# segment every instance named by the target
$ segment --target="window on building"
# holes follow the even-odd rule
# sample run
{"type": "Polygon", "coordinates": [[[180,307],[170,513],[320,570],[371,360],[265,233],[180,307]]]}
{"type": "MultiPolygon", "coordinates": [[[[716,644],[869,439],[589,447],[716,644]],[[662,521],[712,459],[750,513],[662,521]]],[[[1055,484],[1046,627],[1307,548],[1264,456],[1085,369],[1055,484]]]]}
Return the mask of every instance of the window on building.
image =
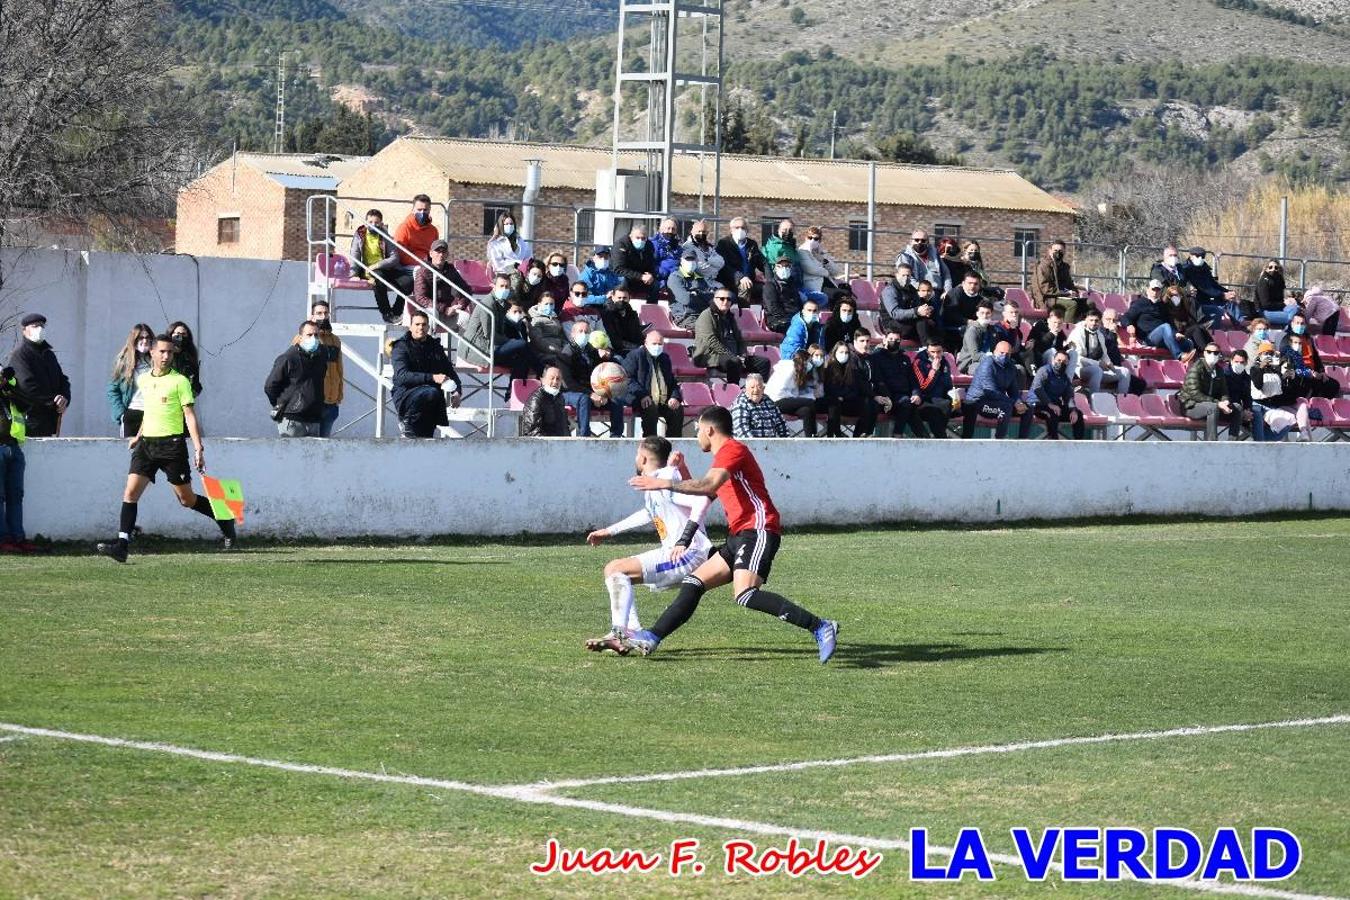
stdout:
{"type": "Polygon", "coordinates": [[[778,223],[782,219],[766,217],[761,223],[761,247],[776,234],[778,223]]]}
{"type": "Polygon", "coordinates": [[[957,224],[944,223],[934,224],[932,233],[934,238],[938,239],[945,237],[959,238],[961,234],[961,225],[957,224]]]}
{"type": "Polygon", "coordinates": [[[515,213],[513,206],[507,205],[493,205],[485,204],[483,208],[482,229],[483,236],[492,236],[498,219],[501,215],[508,214],[514,217],[515,213]]]}
{"type": "Polygon", "coordinates": [[[868,225],[866,221],[851,220],[848,224],[848,250],[852,252],[866,252],[868,248],[868,225]]]}
{"type": "Polygon", "coordinates": [[[231,244],[238,243],[239,237],[240,220],[238,216],[219,217],[217,225],[217,243],[222,244],[231,244]]]}
{"type": "Polygon", "coordinates": [[[583,261],[588,258],[596,240],[595,229],[595,210],[590,208],[580,210],[575,219],[576,239],[582,255],[581,260],[573,260],[580,267],[583,261]]]}
{"type": "Polygon", "coordinates": [[[1030,260],[1037,258],[1039,251],[1040,229],[1028,228],[1018,228],[1013,231],[1013,252],[1015,257],[1019,259],[1025,254],[1026,258],[1030,260]]]}

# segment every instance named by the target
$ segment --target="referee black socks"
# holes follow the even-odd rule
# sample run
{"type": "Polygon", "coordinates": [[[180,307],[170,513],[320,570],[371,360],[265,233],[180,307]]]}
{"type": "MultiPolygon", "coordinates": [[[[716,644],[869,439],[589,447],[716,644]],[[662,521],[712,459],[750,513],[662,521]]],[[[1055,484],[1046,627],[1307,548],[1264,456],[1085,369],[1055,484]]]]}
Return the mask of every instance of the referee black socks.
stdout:
{"type": "Polygon", "coordinates": [[[216,520],[209,500],[204,495],[197,495],[195,503],[191,508],[195,511],[215,521],[224,536],[233,539],[235,536],[234,519],[222,520],[216,520]]]}
{"type": "Polygon", "coordinates": [[[121,506],[118,541],[124,544],[129,543],[130,537],[134,532],[137,516],[138,504],[134,502],[124,502],[121,506]]]}
{"type": "Polygon", "coordinates": [[[759,588],[750,588],[736,596],[737,603],[742,606],[772,615],[788,623],[812,632],[821,625],[820,619],[811,613],[779,595],[759,588]]]}

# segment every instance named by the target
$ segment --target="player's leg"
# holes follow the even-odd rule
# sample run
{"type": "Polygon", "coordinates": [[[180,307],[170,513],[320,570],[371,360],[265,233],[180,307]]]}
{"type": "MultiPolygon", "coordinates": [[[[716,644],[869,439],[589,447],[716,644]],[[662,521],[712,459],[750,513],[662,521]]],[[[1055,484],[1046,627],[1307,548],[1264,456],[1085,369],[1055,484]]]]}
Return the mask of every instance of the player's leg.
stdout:
{"type": "Polygon", "coordinates": [[[216,523],[224,539],[224,549],[232,549],[236,534],[234,519],[217,520],[209,500],[203,495],[196,495],[192,487],[189,471],[183,458],[183,469],[179,472],[177,464],[173,466],[173,471],[166,471],[167,477],[178,500],[183,507],[195,511],[216,523]]]}
{"type": "Polygon", "coordinates": [[[635,606],[633,585],[643,583],[644,566],[641,557],[629,557],[611,561],[604,569],[605,583],[611,602],[611,626],[617,632],[640,629],[635,606]]]}
{"type": "Polygon", "coordinates": [[[768,532],[754,532],[744,536],[736,554],[736,567],[733,573],[733,585],[737,604],[741,606],[763,612],[788,623],[811,632],[819,647],[821,663],[827,662],[834,652],[838,623],[821,619],[808,610],[780,595],[763,588],[779,545],[779,536],[768,532]]]}
{"type": "Polygon", "coordinates": [[[136,472],[137,460],[133,457],[132,466],[133,470],[127,477],[119,519],[118,535],[115,541],[101,542],[97,545],[98,552],[120,562],[125,562],[127,558],[129,543],[135,530],[139,500],[151,482],[150,478],[136,472]]]}
{"type": "Polygon", "coordinates": [[[693,615],[705,591],[731,582],[731,562],[725,546],[712,555],[693,572],[684,578],[676,598],[668,606],[650,629],[637,632],[626,643],[630,649],[636,649],[644,655],[651,653],[659,643],[684,624],[693,615]]]}

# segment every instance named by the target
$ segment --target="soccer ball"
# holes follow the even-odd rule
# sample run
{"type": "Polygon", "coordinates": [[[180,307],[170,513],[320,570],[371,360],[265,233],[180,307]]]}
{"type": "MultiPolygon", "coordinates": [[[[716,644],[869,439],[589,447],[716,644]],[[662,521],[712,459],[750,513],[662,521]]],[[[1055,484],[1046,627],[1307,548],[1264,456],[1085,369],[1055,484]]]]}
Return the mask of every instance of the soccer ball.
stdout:
{"type": "Polygon", "coordinates": [[[589,342],[592,348],[599,350],[602,349],[608,349],[611,345],[610,341],[606,332],[597,330],[590,334],[589,342]]]}
{"type": "Polygon", "coordinates": [[[616,362],[604,362],[595,367],[591,374],[591,387],[594,392],[614,397],[622,395],[626,388],[627,382],[627,376],[623,367],[616,362]]]}

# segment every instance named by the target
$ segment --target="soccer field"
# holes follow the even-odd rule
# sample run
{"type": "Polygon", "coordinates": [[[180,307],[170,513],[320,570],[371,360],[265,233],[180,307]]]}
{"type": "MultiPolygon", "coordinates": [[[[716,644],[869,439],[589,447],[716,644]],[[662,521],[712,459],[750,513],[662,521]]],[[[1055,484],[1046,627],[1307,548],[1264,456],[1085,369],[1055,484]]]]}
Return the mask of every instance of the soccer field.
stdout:
{"type": "MultiPolygon", "coordinates": [[[[0,628],[0,896],[835,896],[1179,896],[1240,890],[1252,896],[1350,895],[1350,591],[1350,518],[944,530],[788,531],[770,585],[842,627],[837,657],[822,668],[809,634],[734,604],[729,587],[709,593],[695,617],[648,659],[585,653],[581,642],[608,629],[608,602],[599,572],[607,559],[651,546],[650,536],[593,550],[580,543],[507,542],[414,546],[254,546],[223,556],[186,544],[151,548],[124,567],[86,554],[4,559],[0,628]],[[1014,826],[1186,827],[1207,843],[1218,827],[1281,827],[1298,835],[1301,867],[1285,882],[1166,885],[1034,883],[1011,861],[1014,826]],[[722,842],[741,839],[783,848],[793,836],[878,851],[885,859],[866,877],[723,874],[722,842]],[[912,827],[926,827],[934,866],[964,827],[980,827],[994,861],[994,882],[912,883],[908,842],[912,827]],[[552,837],[568,848],[635,848],[664,858],[651,874],[531,874],[552,837]],[[672,841],[697,838],[704,874],[666,875],[672,841]]],[[[674,595],[637,592],[644,625],[674,595]]]]}

